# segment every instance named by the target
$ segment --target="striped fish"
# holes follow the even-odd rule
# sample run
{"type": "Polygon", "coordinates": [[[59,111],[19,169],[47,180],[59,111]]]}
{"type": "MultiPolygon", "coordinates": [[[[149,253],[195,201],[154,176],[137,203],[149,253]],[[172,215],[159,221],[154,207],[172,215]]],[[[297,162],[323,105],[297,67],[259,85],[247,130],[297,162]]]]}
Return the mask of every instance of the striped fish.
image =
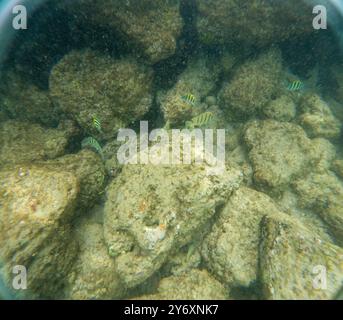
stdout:
{"type": "Polygon", "coordinates": [[[289,82],[289,83],[287,87],[288,90],[291,91],[298,91],[302,89],[303,89],[304,85],[302,81],[298,80],[296,80],[289,82]]]}
{"type": "Polygon", "coordinates": [[[92,137],[88,137],[84,139],[83,139],[81,143],[82,148],[86,148],[93,149],[95,151],[103,158],[103,153],[102,148],[98,142],[97,140],[92,137]]]}
{"type": "Polygon", "coordinates": [[[100,133],[102,133],[102,128],[100,120],[96,117],[93,117],[92,121],[93,125],[97,130],[100,133]]]}
{"type": "Polygon", "coordinates": [[[192,105],[194,105],[196,100],[195,96],[191,94],[187,94],[187,95],[181,97],[182,99],[183,100],[188,103],[192,105]]]}
{"type": "Polygon", "coordinates": [[[206,124],[212,120],[213,118],[213,113],[211,112],[205,112],[195,117],[190,121],[186,122],[186,127],[191,128],[200,127],[206,124]]]}

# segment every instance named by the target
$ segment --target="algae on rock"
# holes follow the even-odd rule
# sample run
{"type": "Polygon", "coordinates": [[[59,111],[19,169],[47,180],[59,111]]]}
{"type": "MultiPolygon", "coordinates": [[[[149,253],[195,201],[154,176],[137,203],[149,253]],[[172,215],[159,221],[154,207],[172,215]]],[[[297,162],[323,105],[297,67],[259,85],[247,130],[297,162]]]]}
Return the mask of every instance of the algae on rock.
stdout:
{"type": "Polygon", "coordinates": [[[258,112],[277,95],[280,88],[280,82],[282,70],[282,66],[281,51],[274,49],[273,49],[261,54],[255,59],[251,59],[239,66],[234,72],[232,79],[228,82],[224,83],[220,93],[220,106],[227,112],[229,116],[244,117],[250,117],[254,115],[258,112]]]}
{"type": "Polygon", "coordinates": [[[169,121],[170,125],[183,125],[188,120],[197,115],[196,112],[199,108],[202,99],[206,98],[211,91],[215,88],[220,72],[219,63],[201,53],[190,61],[186,69],[179,77],[175,85],[169,90],[159,92],[157,98],[164,116],[165,121],[169,121]],[[183,97],[189,94],[193,94],[196,100],[194,105],[187,102],[183,97]]]}
{"type": "Polygon", "coordinates": [[[95,299],[115,299],[122,298],[125,294],[125,288],[116,273],[113,259],[108,255],[108,251],[104,242],[102,225],[92,222],[84,218],[81,222],[77,224],[76,237],[80,246],[79,255],[67,277],[67,285],[65,289],[65,298],[70,299],[84,300],[95,299]]]}
{"type": "Polygon", "coordinates": [[[265,217],[261,225],[260,270],[263,293],[263,298],[276,300],[283,299],[332,299],[341,287],[343,279],[343,249],[331,243],[322,240],[316,235],[300,224],[290,221],[283,220],[273,217],[265,217]],[[325,271],[325,279],[321,278],[319,273],[325,271]]]}
{"type": "Polygon", "coordinates": [[[175,53],[177,45],[177,40],[181,33],[183,26],[183,20],[180,14],[180,0],[115,0],[117,1],[107,0],[98,1],[90,0],[78,0],[76,1],[64,1],[59,5],[75,14],[82,16],[86,16],[93,24],[104,28],[114,34],[120,34],[126,42],[130,43],[132,48],[142,55],[147,58],[150,63],[154,64],[171,56],[175,53]]]}
{"type": "Polygon", "coordinates": [[[198,234],[204,231],[212,218],[230,195],[232,191],[238,188],[242,177],[238,170],[228,169],[218,176],[207,174],[206,165],[167,165],[163,166],[145,165],[129,165],[124,167],[121,174],[109,185],[105,207],[104,233],[106,243],[110,253],[115,259],[116,269],[126,286],[131,288],[143,282],[161,268],[169,256],[191,241],[198,234]]]}
{"type": "Polygon", "coordinates": [[[57,129],[46,129],[37,124],[33,124],[12,120],[0,123],[0,166],[7,164],[13,164],[36,161],[40,160],[53,159],[64,154],[67,146],[70,135],[68,131],[57,129]]]}
{"type": "Polygon", "coordinates": [[[51,298],[59,297],[61,288],[76,256],[77,250],[77,245],[72,236],[70,224],[76,204],[79,187],[78,181],[72,173],[58,169],[54,169],[31,165],[23,165],[4,169],[0,171],[0,204],[1,208],[0,223],[0,260],[2,264],[1,272],[5,277],[7,283],[12,282],[12,269],[17,265],[24,266],[28,272],[27,281],[27,288],[22,297],[51,298]]]}
{"type": "Polygon", "coordinates": [[[329,167],[331,166],[330,162],[334,156],[333,146],[326,139],[309,139],[303,129],[296,124],[271,120],[253,121],[247,124],[244,139],[249,149],[249,158],[252,163],[254,172],[253,178],[256,185],[264,190],[277,194],[294,179],[305,174],[312,168],[329,167]]]}
{"type": "Polygon", "coordinates": [[[197,25],[200,41],[206,44],[211,45],[227,43],[234,43],[241,46],[262,47],[270,45],[274,43],[284,41],[302,36],[310,35],[314,31],[312,27],[312,8],[308,5],[301,1],[295,0],[280,1],[276,2],[272,1],[256,0],[242,0],[238,1],[232,0],[196,0],[198,11],[197,25]]]}
{"type": "Polygon", "coordinates": [[[52,70],[49,81],[50,87],[50,93],[54,103],[58,105],[64,112],[71,115],[85,131],[94,136],[106,139],[113,137],[120,128],[124,128],[129,124],[138,119],[148,112],[152,102],[152,70],[130,58],[116,59],[96,51],[86,50],[84,51],[73,51],[66,55],[52,70]],[[92,124],[95,117],[101,124],[101,132],[92,124]]]}

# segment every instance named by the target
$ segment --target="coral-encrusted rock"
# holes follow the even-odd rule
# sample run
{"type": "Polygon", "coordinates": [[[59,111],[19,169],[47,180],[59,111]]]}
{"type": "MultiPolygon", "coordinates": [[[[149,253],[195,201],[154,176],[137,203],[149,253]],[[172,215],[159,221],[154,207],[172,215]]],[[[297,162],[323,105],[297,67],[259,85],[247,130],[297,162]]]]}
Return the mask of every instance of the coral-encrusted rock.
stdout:
{"type": "Polygon", "coordinates": [[[249,157],[252,163],[254,172],[254,180],[258,187],[266,190],[273,188],[275,192],[279,192],[286,185],[298,176],[306,172],[308,168],[319,167],[330,167],[330,161],[334,155],[333,146],[326,140],[317,139],[313,140],[309,139],[303,129],[299,126],[294,124],[283,122],[277,122],[273,120],[267,120],[265,121],[253,121],[247,127],[244,138],[250,150],[249,157]]]}
{"type": "Polygon", "coordinates": [[[66,131],[57,129],[45,129],[37,124],[33,124],[11,120],[1,123],[0,124],[0,166],[6,164],[12,164],[35,161],[38,160],[53,159],[64,154],[65,150],[67,146],[70,133],[66,131]]]}
{"type": "Polygon", "coordinates": [[[83,208],[92,206],[99,195],[103,191],[105,179],[105,169],[101,158],[95,153],[89,150],[81,150],[79,153],[68,155],[52,160],[40,163],[43,166],[61,168],[74,174],[77,178],[79,182],[80,188],[78,199],[78,206],[83,208]]]}
{"type": "Polygon", "coordinates": [[[260,266],[261,279],[264,298],[269,299],[332,299],[341,287],[343,279],[343,249],[331,243],[323,241],[316,235],[303,226],[292,221],[282,220],[273,217],[265,217],[262,222],[261,227],[260,266]],[[327,285],[321,288],[320,285],[327,285]]]}
{"type": "Polygon", "coordinates": [[[66,288],[66,298],[71,299],[117,299],[125,295],[125,289],[123,285],[120,281],[115,271],[114,263],[113,259],[109,256],[103,237],[103,230],[102,225],[84,219],[77,227],[77,238],[80,245],[80,252],[78,258],[75,262],[73,269],[68,275],[68,285],[66,288]]]}
{"type": "Polygon", "coordinates": [[[336,237],[339,243],[343,244],[343,183],[336,175],[329,171],[325,172],[319,173],[312,173],[304,179],[300,179],[294,183],[295,190],[299,196],[299,204],[303,207],[312,209],[326,222],[330,230],[336,237]]]}
{"type": "Polygon", "coordinates": [[[256,59],[248,61],[238,67],[234,74],[232,79],[229,83],[225,83],[220,93],[220,99],[222,108],[226,110],[229,114],[233,113],[239,116],[252,116],[268,103],[277,93],[279,88],[282,69],[282,63],[280,50],[272,50],[262,54],[256,59]]]}
{"type": "Polygon", "coordinates": [[[105,138],[113,137],[119,128],[124,128],[130,123],[141,117],[149,110],[152,100],[151,92],[152,80],[152,74],[151,70],[131,59],[116,59],[91,50],[84,51],[74,51],[66,55],[53,69],[50,76],[50,92],[54,102],[65,112],[71,114],[85,131],[94,136],[105,138]],[[99,133],[92,121],[95,116],[101,123],[103,132],[99,133]]]}
{"type": "Polygon", "coordinates": [[[47,91],[41,89],[32,84],[26,79],[20,76],[19,74],[12,71],[7,74],[3,75],[3,79],[0,86],[0,104],[12,118],[19,120],[38,123],[48,126],[52,126],[56,125],[59,119],[59,114],[52,102],[47,91]]]}
{"type": "Polygon", "coordinates": [[[232,191],[238,188],[242,178],[240,171],[231,169],[225,170],[220,176],[206,174],[206,165],[197,165],[172,165],[166,166],[156,165],[133,165],[125,166],[120,174],[109,187],[105,207],[104,233],[109,252],[115,259],[116,269],[127,287],[133,287],[146,280],[166,262],[167,258],[183,246],[187,244],[204,230],[215,213],[230,195],[232,191]]]}
{"type": "Polygon", "coordinates": [[[198,110],[201,102],[215,87],[220,71],[218,62],[212,60],[207,57],[201,55],[191,60],[191,61],[186,69],[179,77],[173,88],[165,92],[160,92],[158,96],[158,102],[160,103],[162,111],[164,115],[164,119],[172,125],[174,124],[179,125],[184,125],[185,121],[189,120],[198,114],[194,113],[198,110]],[[189,94],[193,94],[196,100],[194,105],[186,101],[183,97],[189,94]]]}
{"type": "Polygon", "coordinates": [[[284,121],[290,121],[294,119],[296,115],[296,106],[292,98],[286,95],[283,95],[277,99],[273,100],[263,108],[262,113],[267,117],[281,122],[284,121]]]}
{"type": "Polygon", "coordinates": [[[55,170],[37,166],[19,166],[0,170],[0,205],[1,209],[0,222],[0,260],[2,264],[1,272],[6,278],[6,283],[11,284],[13,277],[12,268],[19,264],[27,268],[27,289],[24,294],[28,298],[36,297],[55,298],[60,296],[60,290],[76,256],[77,247],[71,233],[71,221],[76,204],[79,188],[78,181],[72,173],[60,169],[55,170]]]}
{"type": "Polygon", "coordinates": [[[255,46],[264,46],[296,37],[309,34],[313,32],[312,23],[313,18],[312,11],[313,8],[302,2],[295,0],[284,1],[280,2],[257,0],[243,0],[239,1],[231,0],[196,0],[198,10],[197,27],[200,40],[206,44],[231,43],[232,41],[255,46]]]}
{"type": "Polygon", "coordinates": [[[343,160],[341,159],[337,159],[339,160],[335,160],[333,164],[333,169],[337,175],[341,177],[343,180],[343,160]]]}
{"type": "Polygon", "coordinates": [[[176,47],[177,39],[181,33],[183,25],[183,21],[180,12],[180,0],[167,1],[163,0],[115,0],[117,1],[107,0],[98,1],[90,0],[78,0],[76,1],[66,1],[63,5],[67,9],[71,9],[73,13],[82,16],[87,17],[87,21],[106,29],[114,34],[119,33],[126,41],[130,43],[142,53],[148,59],[151,64],[167,58],[174,54],[176,47]]]}
{"type": "Polygon", "coordinates": [[[263,193],[247,188],[241,186],[230,198],[211,231],[206,237],[202,246],[202,255],[209,269],[223,283],[230,287],[234,287],[249,286],[257,280],[258,260],[258,245],[260,241],[259,231],[262,218],[266,215],[278,215],[282,214],[272,199],[263,193]]]}
{"type": "Polygon", "coordinates": [[[223,300],[228,299],[228,294],[222,284],[212,277],[209,273],[204,270],[195,269],[181,276],[173,276],[161,279],[156,294],[141,296],[135,299],[142,300],[207,300],[223,300]]]}
{"type": "Polygon", "coordinates": [[[309,136],[310,137],[321,137],[329,139],[339,137],[341,129],[341,124],[334,116],[331,111],[329,106],[316,94],[304,96],[301,106],[302,113],[299,118],[299,122],[304,128],[309,136]]]}

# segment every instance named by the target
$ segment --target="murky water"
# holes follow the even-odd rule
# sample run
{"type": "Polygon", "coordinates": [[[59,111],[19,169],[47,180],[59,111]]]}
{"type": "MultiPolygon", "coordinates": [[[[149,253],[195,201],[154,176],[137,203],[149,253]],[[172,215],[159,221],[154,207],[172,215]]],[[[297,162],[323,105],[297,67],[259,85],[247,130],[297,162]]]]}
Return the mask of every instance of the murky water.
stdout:
{"type": "Polygon", "coordinates": [[[0,296],[5,299],[248,299],[339,299],[343,278],[343,97],[342,6],[339,1],[259,0],[131,0],[9,1],[1,0],[0,5],[0,244],[0,296]]]}

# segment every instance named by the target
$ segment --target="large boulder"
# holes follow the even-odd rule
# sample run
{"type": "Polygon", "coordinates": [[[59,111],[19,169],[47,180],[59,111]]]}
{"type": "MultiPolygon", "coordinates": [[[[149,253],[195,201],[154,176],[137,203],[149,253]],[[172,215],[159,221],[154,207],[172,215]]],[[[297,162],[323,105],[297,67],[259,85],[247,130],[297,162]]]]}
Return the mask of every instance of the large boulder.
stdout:
{"type": "Polygon", "coordinates": [[[82,300],[97,299],[117,299],[125,296],[125,288],[121,282],[115,270],[114,261],[109,255],[103,237],[103,229],[101,224],[95,223],[86,218],[76,225],[76,239],[78,240],[80,248],[78,257],[67,277],[67,285],[65,289],[65,298],[70,299],[82,300]]]}
{"type": "Polygon", "coordinates": [[[329,242],[324,241],[316,234],[312,232],[307,228],[290,220],[280,219],[273,217],[265,217],[261,224],[260,264],[259,267],[264,298],[276,300],[284,299],[288,300],[293,299],[297,300],[302,299],[333,299],[341,287],[343,279],[343,249],[329,242]]]}
{"type": "Polygon", "coordinates": [[[71,222],[76,205],[79,186],[77,178],[71,173],[60,168],[54,169],[37,166],[27,165],[26,166],[6,168],[0,171],[0,178],[2,182],[0,186],[0,205],[1,209],[0,222],[0,253],[1,273],[5,278],[6,283],[12,288],[12,282],[14,275],[11,271],[18,265],[26,268],[27,274],[27,290],[13,292],[20,297],[33,298],[53,298],[60,297],[65,278],[73,264],[77,251],[77,246],[72,236],[71,229],[71,222]]]}
{"type": "Polygon", "coordinates": [[[247,45],[256,47],[266,46],[274,43],[309,35],[314,31],[312,24],[313,17],[312,8],[303,1],[292,0],[279,2],[258,0],[244,0],[240,1],[232,0],[196,0],[198,10],[197,27],[200,40],[204,43],[212,45],[217,44],[230,43],[234,42],[240,45],[247,45]]]}
{"type": "Polygon", "coordinates": [[[222,107],[230,116],[243,117],[250,117],[261,111],[264,106],[265,106],[277,95],[280,88],[282,68],[282,61],[280,51],[273,49],[264,53],[254,59],[251,59],[241,65],[235,70],[232,78],[229,82],[225,82],[220,92],[220,103],[222,107]]]}
{"type": "Polygon", "coordinates": [[[124,0],[118,0],[114,1],[110,0],[78,0],[76,1],[64,1],[59,5],[76,16],[82,18],[87,17],[87,22],[106,30],[114,35],[118,34],[128,43],[142,55],[152,64],[172,56],[176,50],[177,40],[181,33],[183,25],[183,21],[180,12],[180,0],[132,0],[128,1],[124,0]]]}
{"type": "Polygon", "coordinates": [[[116,59],[95,51],[86,50],[84,51],[72,51],[56,64],[52,70],[49,81],[51,96],[55,104],[59,106],[64,112],[70,114],[88,134],[101,138],[112,138],[120,128],[126,128],[127,125],[143,116],[150,108],[152,101],[151,91],[152,87],[152,70],[130,58],[116,59]],[[96,127],[93,122],[94,117],[101,122],[101,131],[96,127]]]}
{"type": "Polygon", "coordinates": [[[228,169],[219,175],[207,175],[206,166],[201,164],[195,165],[128,165],[124,167],[120,175],[109,185],[105,207],[104,231],[105,239],[110,255],[115,258],[116,270],[127,287],[133,287],[143,282],[159,270],[169,257],[183,246],[189,243],[197,236],[206,230],[211,219],[222,206],[233,190],[237,189],[242,179],[241,171],[228,169]]]}
{"type": "Polygon", "coordinates": [[[306,174],[310,169],[330,167],[332,161],[335,156],[335,149],[327,140],[321,139],[309,139],[303,129],[296,124],[271,120],[253,121],[248,124],[245,131],[244,138],[249,150],[249,158],[253,167],[253,178],[258,188],[277,194],[281,192],[291,182],[298,177],[306,174]]]}
{"type": "Polygon", "coordinates": [[[0,166],[8,164],[14,164],[41,160],[54,159],[64,154],[68,145],[70,134],[67,130],[57,129],[46,129],[39,125],[12,120],[0,123],[0,166]]]}

